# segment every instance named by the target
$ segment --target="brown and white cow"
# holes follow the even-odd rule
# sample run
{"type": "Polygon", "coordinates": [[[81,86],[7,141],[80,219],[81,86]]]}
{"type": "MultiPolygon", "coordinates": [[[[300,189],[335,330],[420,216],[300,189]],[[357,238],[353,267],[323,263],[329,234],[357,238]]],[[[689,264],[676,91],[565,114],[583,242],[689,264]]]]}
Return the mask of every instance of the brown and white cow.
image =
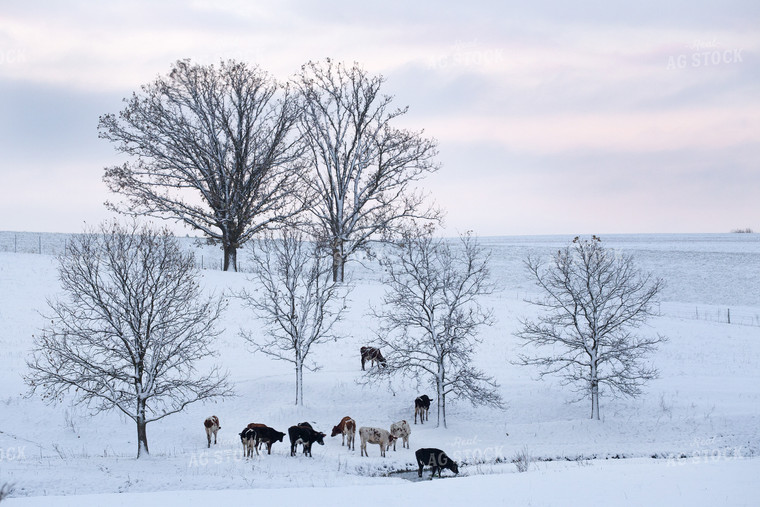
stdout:
{"type": "Polygon", "coordinates": [[[381,456],[385,458],[385,451],[396,438],[386,430],[381,428],[365,427],[359,428],[359,433],[361,441],[360,447],[361,447],[361,456],[368,456],[366,448],[367,443],[377,444],[380,446],[381,456]]]}
{"type": "Polygon", "coordinates": [[[356,422],[350,416],[345,416],[338,425],[333,427],[331,434],[331,438],[338,434],[342,434],[342,445],[345,445],[347,437],[349,450],[355,450],[355,444],[356,422]]]}
{"type": "Polygon", "coordinates": [[[396,444],[397,440],[402,439],[402,448],[409,448],[409,437],[411,432],[411,428],[406,420],[402,420],[392,424],[390,428],[390,434],[394,437],[393,444],[393,450],[396,451],[396,444]]]}
{"type": "Polygon", "coordinates": [[[220,428],[219,420],[217,416],[213,415],[205,419],[204,424],[205,430],[207,435],[208,447],[210,449],[211,441],[211,436],[213,433],[214,439],[214,444],[217,445],[217,433],[220,428]]]}
{"type": "Polygon", "coordinates": [[[378,348],[368,346],[364,346],[360,348],[362,370],[364,371],[365,362],[370,361],[370,368],[374,366],[376,362],[380,367],[385,367],[387,364],[385,359],[378,348]]]}
{"type": "Polygon", "coordinates": [[[428,414],[430,406],[432,399],[425,395],[421,395],[415,399],[415,419],[414,423],[417,424],[417,417],[419,413],[420,419],[420,423],[424,425],[424,421],[429,420],[429,416],[428,414]]]}

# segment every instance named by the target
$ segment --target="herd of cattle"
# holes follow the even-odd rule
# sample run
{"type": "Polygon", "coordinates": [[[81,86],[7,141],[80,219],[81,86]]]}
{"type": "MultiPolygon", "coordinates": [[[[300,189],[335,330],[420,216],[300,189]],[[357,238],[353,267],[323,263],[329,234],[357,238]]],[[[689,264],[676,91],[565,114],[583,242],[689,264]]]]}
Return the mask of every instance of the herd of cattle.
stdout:
{"type": "MultiPolygon", "coordinates": [[[[401,440],[403,448],[409,448],[410,425],[405,419],[392,424],[389,431],[382,428],[368,427],[358,427],[360,442],[361,456],[368,456],[366,444],[377,444],[380,448],[380,455],[385,458],[385,452],[392,445],[395,452],[397,440],[401,440]]],[[[250,423],[239,434],[243,448],[244,457],[252,457],[254,453],[258,455],[262,444],[266,444],[267,454],[271,454],[272,445],[276,442],[283,442],[285,434],[261,423],[250,423]]],[[[287,429],[291,446],[290,455],[295,457],[298,445],[302,445],[304,456],[312,456],[312,446],[315,442],[324,446],[324,439],[327,435],[314,429],[308,422],[302,422],[287,429]]],[[[417,449],[415,454],[419,468],[418,474],[421,478],[423,466],[431,466],[433,475],[438,472],[439,477],[442,469],[446,468],[458,475],[458,465],[439,449],[431,448],[417,449]]],[[[342,435],[342,445],[348,445],[349,450],[355,450],[355,439],[357,428],[355,420],[346,415],[337,425],[332,428],[331,437],[342,435]]],[[[431,400],[426,394],[415,399],[415,425],[419,414],[421,425],[427,420],[431,400]]],[[[221,429],[219,418],[215,415],[207,418],[204,423],[209,448],[213,435],[214,444],[217,444],[217,432],[221,429]]]]}

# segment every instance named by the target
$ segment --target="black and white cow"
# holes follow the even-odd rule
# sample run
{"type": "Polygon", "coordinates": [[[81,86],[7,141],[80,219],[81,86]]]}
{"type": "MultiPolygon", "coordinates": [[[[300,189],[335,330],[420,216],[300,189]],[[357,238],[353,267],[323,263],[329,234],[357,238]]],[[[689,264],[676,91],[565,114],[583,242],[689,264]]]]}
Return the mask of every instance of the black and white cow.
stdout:
{"type": "Polygon", "coordinates": [[[302,443],[304,455],[308,456],[312,456],[311,448],[314,442],[324,446],[324,441],[325,433],[315,431],[310,425],[306,426],[300,424],[296,426],[291,426],[288,430],[288,432],[291,444],[291,456],[295,456],[297,445],[302,443]]]}
{"type": "Polygon", "coordinates": [[[258,456],[258,452],[256,438],[256,431],[251,428],[244,428],[242,432],[239,434],[243,448],[244,457],[252,457],[255,449],[255,451],[258,456]]]}
{"type": "Polygon", "coordinates": [[[454,474],[458,474],[458,467],[456,463],[448,457],[444,451],[434,448],[420,448],[415,453],[416,459],[419,467],[417,476],[422,477],[422,471],[425,466],[432,466],[432,471],[431,478],[438,472],[439,478],[441,475],[441,470],[445,468],[451,470],[454,474]]]}
{"type": "Polygon", "coordinates": [[[429,411],[430,405],[433,400],[426,395],[421,395],[415,399],[415,419],[414,423],[417,424],[417,417],[419,413],[420,419],[420,423],[424,425],[424,421],[429,420],[429,411]]]}
{"type": "Polygon", "coordinates": [[[364,371],[365,364],[368,360],[370,363],[370,368],[377,363],[381,367],[385,367],[387,364],[385,359],[378,348],[368,346],[364,346],[360,348],[362,370],[364,371]]]}
{"type": "Polygon", "coordinates": [[[276,430],[260,423],[250,423],[248,426],[249,429],[253,429],[256,433],[256,443],[257,447],[262,443],[267,444],[267,453],[271,454],[272,445],[277,441],[282,442],[284,437],[285,433],[276,430]]]}

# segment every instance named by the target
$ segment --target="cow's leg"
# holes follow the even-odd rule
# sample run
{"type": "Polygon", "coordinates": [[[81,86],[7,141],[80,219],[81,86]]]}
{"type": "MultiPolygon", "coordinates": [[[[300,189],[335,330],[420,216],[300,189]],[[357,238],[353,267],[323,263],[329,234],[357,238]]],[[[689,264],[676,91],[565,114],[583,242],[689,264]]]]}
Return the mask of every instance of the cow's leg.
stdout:
{"type": "Polygon", "coordinates": [[[211,433],[209,429],[210,428],[206,428],[207,439],[208,445],[207,447],[210,448],[211,442],[211,433]]]}
{"type": "Polygon", "coordinates": [[[217,445],[217,437],[218,429],[214,431],[214,444],[217,445]]]}
{"type": "Polygon", "coordinates": [[[420,478],[422,477],[423,467],[424,467],[423,463],[422,463],[418,461],[418,467],[419,465],[418,473],[418,477],[420,478]]]}

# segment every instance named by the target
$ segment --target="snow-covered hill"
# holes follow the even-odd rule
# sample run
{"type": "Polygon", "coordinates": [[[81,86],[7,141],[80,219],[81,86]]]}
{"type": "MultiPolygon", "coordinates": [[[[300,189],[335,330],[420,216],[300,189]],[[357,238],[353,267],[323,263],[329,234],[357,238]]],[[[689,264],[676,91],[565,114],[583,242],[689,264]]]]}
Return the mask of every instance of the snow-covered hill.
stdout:
{"type": "MultiPolygon", "coordinates": [[[[413,398],[429,389],[403,383],[362,388],[358,349],[372,339],[373,323],[366,312],[371,303],[379,303],[384,289],[371,262],[353,265],[354,288],[349,314],[341,325],[345,339],[317,348],[314,359],[324,367],[305,376],[305,407],[294,406],[294,376],[288,364],[251,353],[238,333],[242,326],[255,331],[260,324],[233,299],[223,318],[224,333],[217,339],[218,362],[230,371],[238,397],[214,404],[198,405],[148,426],[151,457],[137,462],[135,424],[114,413],[92,415],[69,400],[46,406],[37,396],[27,397],[22,377],[33,336],[40,330],[45,301],[58,291],[54,248],[43,245],[65,242],[66,236],[22,235],[42,253],[18,248],[19,233],[1,233],[0,240],[0,422],[0,484],[12,483],[16,492],[8,505],[118,505],[119,501],[149,505],[193,505],[203,499],[233,505],[252,501],[324,504],[337,486],[343,494],[386,505],[392,498],[454,500],[543,505],[581,504],[584,482],[600,489],[600,500],[615,504],[708,502],[753,504],[760,490],[755,478],[760,470],[760,290],[760,239],[755,235],[667,235],[610,237],[608,245],[634,255],[640,266],[667,280],[661,317],[652,320],[646,332],[659,332],[671,338],[653,359],[662,377],[650,384],[641,398],[635,400],[602,398],[602,422],[589,421],[587,402],[572,404],[573,394],[556,381],[535,382],[534,372],[511,364],[519,345],[513,335],[520,317],[535,312],[522,298],[535,290],[520,264],[527,253],[549,254],[572,238],[559,237],[483,238],[481,242],[493,250],[493,276],[501,290],[486,300],[495,309],[496,325],[483,331],[484,342],[477,355],[477,366],[496,377],[509,407],[504,411],[453,404],[448,413],[449,429],[436,428],[433,409],[430,424],[412,425],[411,450],[391,451],[382,459],[376,446],[369,446],[369,459],[341,446],[339,436],[314,447],[314,458],[290,457],[288,441],[275,444],[272,455],[243,460],[238,434],[248,422],[264,422],[282,431],[304,419],[326,433],[346,414],[363,426],[389,427],[393,421],[413,418],[413,398]],[[414,449],[439,446],[462,464],[460,478],[413,484],[389,473],[414,468],[414,449]],[[219,444],[207,450],[202,421],[211,413],[220,417],[219,444]],[[538,460],[527,473],[519,474],[510,460],[524,449],[538,460]],[[43,495],[78,495],[62,499],[39,498],[43,495]],[[123,492],[130,496],[78,496],[123,492]],[[247,491],[263,488],[283,490],[264,493],[247,491]],[[732,325],[722,317],[731,307],[732,325]]],[[[205,269],[202,279],[207,291],[228,292],[249,285],[244,274],[205,269]]],[[[197,250],[205,265],[214,264],[218,251],[208,246],[197,250]]]]}

